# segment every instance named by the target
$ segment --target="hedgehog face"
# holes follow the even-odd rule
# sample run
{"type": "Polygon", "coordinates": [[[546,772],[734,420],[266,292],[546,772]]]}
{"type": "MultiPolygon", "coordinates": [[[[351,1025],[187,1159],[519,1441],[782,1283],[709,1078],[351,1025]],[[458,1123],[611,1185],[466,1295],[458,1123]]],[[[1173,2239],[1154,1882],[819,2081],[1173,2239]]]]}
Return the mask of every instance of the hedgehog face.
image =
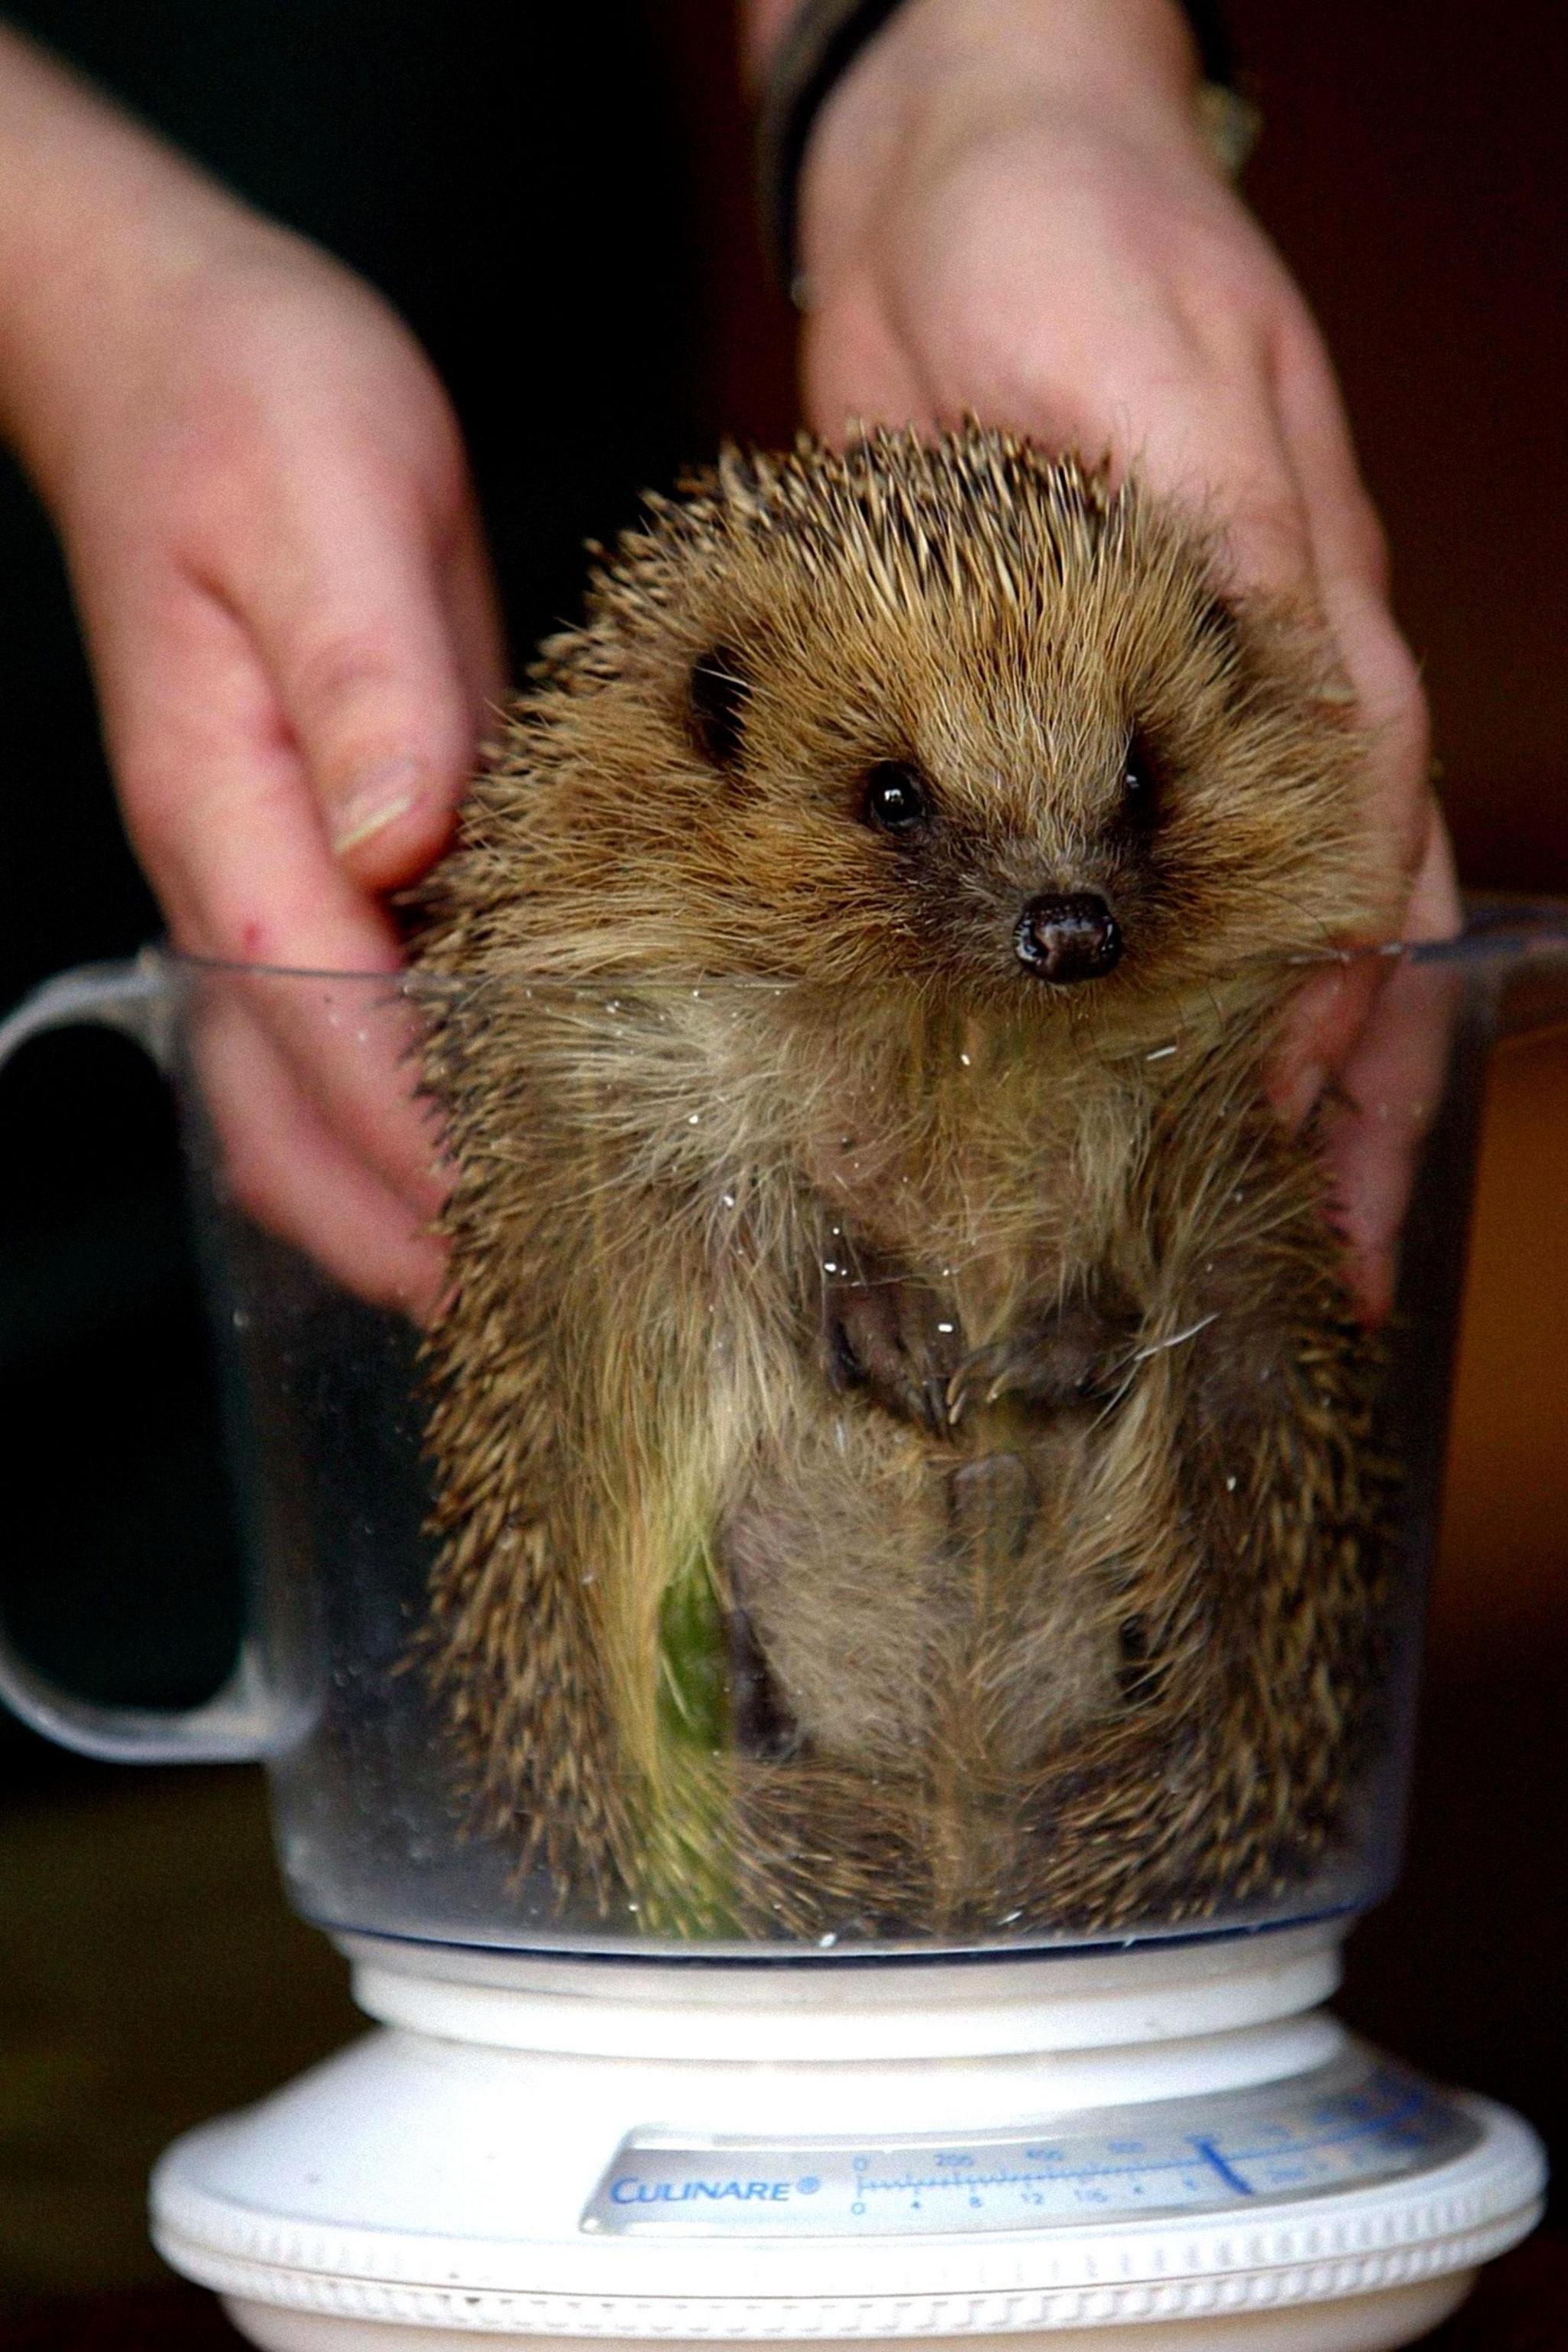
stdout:
{"type": "Polygon", "coordinates": [[[1050,1018],[1156,1024],[1241,964],[1373,936],[1394,893],[1360,807],[1357,741],[1312,626],[1279,610],[1230,611],[1217,595],[1211,551],[1180,518],[1128,485],[1117,492],[1007,436],[970,430],[928,446],[909,434],[726,465],[684,501],[661,502],[596,579],[587,626],[553,642],[516,717],[509,758],[481,784],[464,818],[477,882],[519,964],[544,970],[773,977],[955,992],[1050,1018]]]}
{"type": "Polygon", "coordinates": [[[1137,724],[1073,707],[1014,709],[1021,695],[986,693],[986,663],[973,646],[942,657],[928,644],[921,677],[898,676],[901,633],[880,647],[861,646],[847,677],[842,648],[817,647],[818,666],[803,646],[714,643],[691,662],[688,687],[691,739],[721,782],[714,818],[730,837],[733,913],[764,944],[769,969],[884,982],[890,979],[983,991],[1081,989],[1115,972],[1129,941],[1142,958],[1162,895],[1158,843],[1171,799],[1163,771],[1137,724]]]}
{"type": "Polygon", "coordinates": [[[713,950],[744,938],[768,971],[864,984],[932,986],[1079,1016],[1154,1000],[1167,1013],[1171,989],[1210,984],[1240,961],[1318,948],[1356,924],[1365,879],[1348,854],[1357,828],[1350,744],[1342,719],[1283,649],[1217,601],[1202,564],[1157,523],[1137,532],[1085,531],[1068,548],[1042,544],[1021,568],[1034,593],[1010,599],[943,576],[892,604],[865,595],[863,572],[803,583],[789,547],[763,545],[720,583],[700,649],[679,648],[673,701],[683,756],[700,765],[706,801],[680,793],[709,877],[713,950]]]}

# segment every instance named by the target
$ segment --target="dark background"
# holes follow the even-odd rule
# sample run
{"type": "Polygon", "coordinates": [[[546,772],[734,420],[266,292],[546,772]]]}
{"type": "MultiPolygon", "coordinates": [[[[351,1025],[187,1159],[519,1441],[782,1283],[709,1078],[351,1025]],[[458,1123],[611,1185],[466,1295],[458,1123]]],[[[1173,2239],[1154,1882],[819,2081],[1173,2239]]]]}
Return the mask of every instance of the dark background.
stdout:
{"type": "MultiPolygon", "coordinates": [[[[605,535],[722,431],[776,440],[794,425],[790,322],[758,266],[728,12],[719,0],[489,9],[343,0],[66,0],[8,12],[66,51],[251,198],[327,244],[388,293],[432,351],[468,431],[517,649],[576,605],[584,537],[605,535]]],[[[1559,104],[1568,42],[1556,8],[1235,0],[1231,16],[1267,123],[1247,186],[1323,320],[1394,552],[1399,614],[1426,668],[1461,865],[1472,884],[1568,891],[1568,437],[1563,434],[1564,194],[1559,104]]],[[[1508,2097],[1557,2136],[1568,2089],[1561,1998],[1568,1537],[1567,1329],[1568,1064],[1499,1089],[1491,1110],[1469,1296],[1410,1869],[1402,1891],[1355,1938],[1346,2013],[1437,2072],[1508,2097]]],[[[251,1775],[133,1778],[64,1760],[10,1724],[0,1736],[0,2296],[144,2275],[137,2181],[157,2143],[184,2122],[265,2088],[350,2029],[337,1965],[275,1895],[251,1775]]],[[[97,1039],[30,1049],[5,1081],[0,1189],[0,1453],[9,1503],[0,1599],[27,1645],[86,1687],[127,1697],[187,1699],[219,1679],[232,1631],[233,1548],[163,1101],[128,1046],[97,1039]]],[[[58,557],[26,488],[0,473],[0,1004],[65,963],[132,952],[158,925],[117,828],[58,557]]]]}

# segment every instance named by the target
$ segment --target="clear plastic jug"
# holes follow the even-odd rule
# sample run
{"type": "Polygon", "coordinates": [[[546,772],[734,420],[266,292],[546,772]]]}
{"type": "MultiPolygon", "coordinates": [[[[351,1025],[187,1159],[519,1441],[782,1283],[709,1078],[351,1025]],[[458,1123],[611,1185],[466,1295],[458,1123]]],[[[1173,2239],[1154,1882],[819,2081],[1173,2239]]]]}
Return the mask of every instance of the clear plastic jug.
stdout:
{"type": "MultiPolygon", "coordinates": [[[[1568,918],[1494,907],[1449,943],[1389,952],[1384,985],[1426,1077],[1381,1108],[1408,1138],[1394,1312],[1374,1330],[1322,1308],[1318,1275],[1289,1270],[1300,1204],[1212,1215],[1197,1311],[1154,1203],[1137,1230],[1152,1272],[1086,1314],[1058,1300],[1022,1372],[996,1342],[961,1252],[911,1293],[826,1214],[809,1237],[821,1276],[759,1365],[767,1319],[734,1306],[766,1290],[785,1176],[755,1144],[704,1194],[678,1141],[755,1079],[755,1038],[782,1016],[863,1024],[863,1012],[754,982],[652,987],[521,980],[496,987],[218,967],[162,954],[51,982],[0,1030],[0,1055],[48,1027],[102,1021],[143,1042],[176,1085],[250,1568],[249,1629],[229,1687],[188,1715],[104,1708],[54,1687],[6,1649],[0,1691],[41,1732],[101,1758],[264,1759],[290,1900],[329,1931],[527,1953],[804,1958],[1063,1949],[1215,1936],[1354,1914],[1384,1894],[1396,1869],[1476,1130],[1489,1055],[1568,1023],[1568,918]],[[269,1164],[241,1042],[258,1025],[321,1074],[347,1125],[409,1097],[479,1024],[504,1016],[518,1044],[514,1122],[542,1173],[511,1246],[516,1322],[444,1349],[449,1304],[400,1305],[370,1216],[269,1164]],[[664,1070],[666,1158],[628,1161],[625,1044],[664,1070]]],[[[990,1048],[927,1022],[901,1034],[903,1085],[924,1055],[960,1056],[980,1099],[1027,1077],[990,1048]]],[[[1267,1146],[1219,1133],[1152,1139],[1151,1185],[1164,1157],[1268,1177],[1267,1146]]],[[[1256,1139],[1262,1114],[1244,1102],[1226,1114],[1256,1139]]],[[[969,1240],[988,1229],[982,1171],[969,1240]]]]}

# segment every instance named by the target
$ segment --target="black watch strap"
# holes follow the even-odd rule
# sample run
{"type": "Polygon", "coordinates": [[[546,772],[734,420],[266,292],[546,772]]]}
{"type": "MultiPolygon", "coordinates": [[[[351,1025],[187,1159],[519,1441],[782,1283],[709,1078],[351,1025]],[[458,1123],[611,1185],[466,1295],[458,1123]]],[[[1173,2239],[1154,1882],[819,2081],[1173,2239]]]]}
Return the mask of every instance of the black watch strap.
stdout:
{"type": "Polygon", "coordinates": [[[782,37],[769,70],[757,125],[759,201],[764,237],[783,285],[793,291],[795,266],[799,182],[807,143],[826,100],[859,55],[902,4],[902,0],[802,0],[782,37]]]}
{"type": "MultiPolygon", "coordinates": [[[[759,200],[763,232],[782,284],[795,290],[799,180],[807,145],[826,100],[862,51],[902,5],[902,0],[803,0],[779,42],[762,98],[756,131],[759,200]]],[[[1257,116],[1236,92],[1236,55],[1222,10],[1209,0],[1182,0],[1199,54],[1205,85],[1205,129],[1226,168],[1238,168],[1256,134],[1257,116]],[[1239,115],[1225,118],[1226,98],[1232,97],[1239,115]]]]}
{"type": "Polygon", "coordinates": [[[1236,49],[1225,11],[1210,0],[1180,0],[1198,52],[1204,81],[1218,88],[1237,88],[1237,61],[1236,49]]]}

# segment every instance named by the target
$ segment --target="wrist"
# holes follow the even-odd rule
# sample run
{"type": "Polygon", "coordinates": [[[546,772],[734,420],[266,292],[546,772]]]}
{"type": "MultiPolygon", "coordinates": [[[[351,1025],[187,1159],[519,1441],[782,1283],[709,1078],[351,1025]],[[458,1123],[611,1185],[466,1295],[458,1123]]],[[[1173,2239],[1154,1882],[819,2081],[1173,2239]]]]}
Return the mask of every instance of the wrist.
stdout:
{"type": "Polygon", "coordinates": [[[1026,124],[1035,132],[1048,121],[1065,148],[1114,145],[1153,152],[1212,177],[1213,162],[1199,119],[1201,65],[1186,14],[1175,0],[907,0],[858,58],[823,105],[804,160],[801,180],[802,256],[814,279],[839,249],[857,244],[868,215],[883,202],[891,178],[916,183],[954,149],[1026,124]]]}
{"type": "MultiPolygon", "coordinates": [[[[1176,0],[903,0],[867,47],[898,47],[938,68],[963,62],[977,53],[1080,87],[1161,89],[1175,100],[1189,99],[1200,70],[1198,45],[1186,9],[1176,0]]],[[[748,0],[742,10],[742,41],[748,75],[755,86],[763,84],[787,34],[808,11],[807,0],[748,0]]]]}
{"type": "Polygon", "coordinates": [[[984,68],[1106,102],[1175,107],[1188,104],[1200,74],[1197,50],[1185,13],[1176,0],[905,0],[882,36],[889,47],[901,47],[907,68],[927,79],[984,68]]]}
{"type": "Polygon", "coordinates": [[[18,37],[0,28],[0,170],[8,190],[0,223],[0,427],[48,501],[56,505],[86,417],[104,400],[123,396],[135,374],[134,352],[179,303],[182,291],[220,256],[282,235],[86,84],[18,37]]]}
{"type": "Polygon", "coordinates": [[[924,119],[1005,93],[1089,117],[1190,140],[1200,73],[1197,50],[1184,13],[1174,0],[906,0],[827,101],[832,108],[860,80],[868,95],[879,81],[884,106],[891,100],[924,119]]]}

